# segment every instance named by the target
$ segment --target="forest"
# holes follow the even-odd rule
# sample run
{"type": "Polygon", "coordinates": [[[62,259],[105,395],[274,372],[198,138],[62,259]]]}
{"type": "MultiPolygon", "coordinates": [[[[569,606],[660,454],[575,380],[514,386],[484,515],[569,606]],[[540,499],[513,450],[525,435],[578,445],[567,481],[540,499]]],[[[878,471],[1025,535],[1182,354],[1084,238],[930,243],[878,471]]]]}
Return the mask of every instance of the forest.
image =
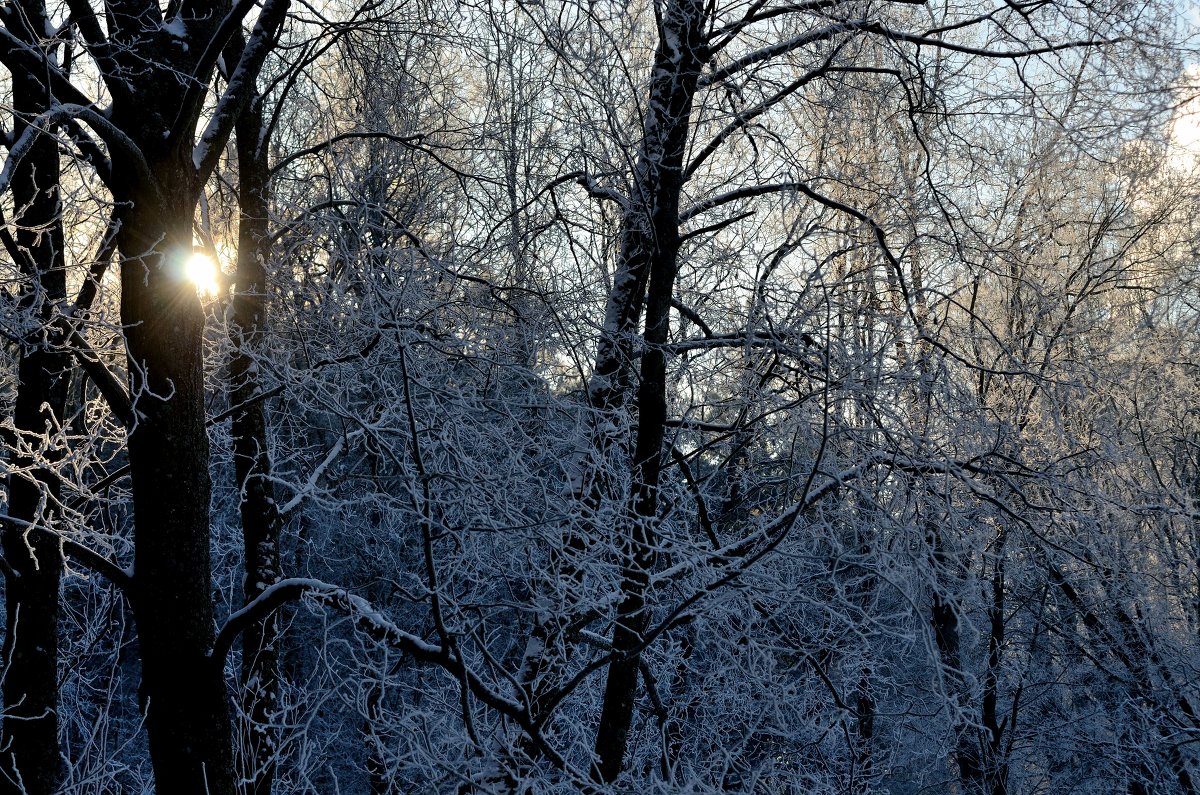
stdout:
{"type": "Polygon", "coordinates": [[[1166,0],[1,0],[0,10],[0,530],[4,617],[0,672],[0,795],[331,795],[605,793],[813,795],[1194,795],[1200,778],[1200,7],[1166,0]]]}

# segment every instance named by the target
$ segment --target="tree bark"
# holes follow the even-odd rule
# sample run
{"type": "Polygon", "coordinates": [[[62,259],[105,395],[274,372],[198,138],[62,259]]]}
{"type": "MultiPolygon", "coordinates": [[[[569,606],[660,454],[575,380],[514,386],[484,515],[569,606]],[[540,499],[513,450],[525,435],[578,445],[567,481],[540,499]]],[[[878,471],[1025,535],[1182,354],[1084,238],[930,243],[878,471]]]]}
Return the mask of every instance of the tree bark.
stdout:
{"type": "Polygon", "coordinates": [[[1004,755],[1002,743],[1006,722],[999,716],[999,678],[1005,639],[1005,561],[1007,534],[1002,527],[996,537],[992,579],[992,602],[988,610],[989,628],[987,669],[985,674],[981,716],[984,733],[982,747],[984,751],[983,770],[987,783],[989,795],[1008,795],[1008,767],[1004,755]]]}
{"type": "MultiPolygon", "coordinates": [[[[965,683],[962,669],[961,642],[958,613],[958,606],[935,591],[932,597],[931,612],[931,622],[944,673],[950,684],[950,695],[960,697],[965,695],[965,683]]],[[[978,752],[972,740],[972,733],[957,712],[957,697],[951,707],[955,712],[952,719],[955,739],[954,758],[964,793],[982,793],[983,772],[978,752]]]]}
{"type": "MultiPolygon", "coordinates": [[[[236,123],[240,207],[238,255],[230,332],[234,351],[229,370],[230,399],[236,410],[232,417],[233,456],[243,534],[245,562],[244,601],[248,604],[281,578],[279,543],[282,522],[275,500],[268,447],[267,424],[264,402],[255,398],[263,390],[254,361],[262,343],[266,314],[266,259],[268,255],[268,165],[261,97],[254,97],[236,123]]],[[[271,613],[248,628],[244,634],[241,678],[243,709],[248,721],[238,753],[241,788],[244,795],[270,795],[276,773],[278,736],[276,714],[279,704],[279,683],[276,612],[271,613]]]]}
{"type": "Polygon", "coordinates": [[[204,315],[195,290],[183,271],[192,250],[193,217],[207,174],[253,91],[253,82],[286,14],[287,0],[266,3],[199,147],[195,134],[217,54],[236,32],[250,6],[242,3],[232,17],[224,0],[200,7],[170,5],[165,12],[178,24],[162,25],[162,8],[148,0],[111,2],[106,82],[114,97],[110,121],[132,144],[112,146],[114,200],[126,206],[116,244],[122,257],[121,314],[125,329],[133,418],[128,443],[135,526],[135,608],[142,659],[142,695],[157,790],[163,792],[203,795],[231,795],[235,792],[230,714],[221,665],[208,656],[214,641],[209,514],[211,488],[204,397],[203,339],[204,315]]]}
{"type": "Polygon", "coordinates": [[[617,335],[615,339],[602,338],[597,371],[605,389],[623,389],[623,378],[614,378],[631,352],[622,342],[631,338],[630,319],[635,323],[644,290],[646,301],[646,316],[637,403],[638,424],[634,449],[634,482],[630,513],[621,538],[621,598],[612,637],[612,651],[595,749],[594,779],[604,782],[616,781],[622,770],[632,718],[644,634],[650,616],[644,599],[656,549],[655,530],[666,418],[666,345],[679,248],[679,207],[691,111],[699,74],[706,57],[704,40],[705,6],[701,0],[673,0],[663,14],[648,100],[642,146],[635,169],[634,188],[623,224],[619,262],[604,333],[617,335]]]}
{"type": "Polygon", "coordinates": [[[138,184],[118,199],[132,204],[117,241],[122,258],[121,311],[126,340],[134,420],[128,443],[135,524],[135,609],[142,662],[142,695],[157,791],[201,795],[230,795],[234,792],[230,718],[222,670],[208,658],[214,635],[209,537],[209,444],[205,425],[202,336],[205,319],[194,287],[184,276],[184,265],[192,250],[192,215],[198,193],[189,153],[179,149],[151,163],[159,187],[138,184]]]}
{"type": "Polygon", "coordinates": [[[109,5],[111,64],[105,79],[114,96],[110,123],[130,139],[132,146],[112,146],[114,200],[126,207],[116,242],[121,258],[121,318],[124,325],[133,416],[128,442],[134,524],[134,608],[142,666],[141,695],[157,792],[185,795],[233,795],[235,791],[230,713],[222,666],[209,657],[214,638],[209,513],[211,489],[204,395],[203,338],[204,316],[194,285],[187,280],[184,267],[193,247],[193,215],[203,187],[202,159],[219,141],[210,142],[208,150],[192,151],[212,65],[213,41],[231,4],[219,1],[202,7],[170,5],[165,14],[178,16],[178,26],[163,26],[163,9],[148,0],[124,0],[109,5]]]}
{"type": "MultiPolygon", "coordinates": [[[[50,325],[56,305],[65,302],[66,288],[57,142],[51,135],[42,135],[18,166],[13,181],[15,258],[27,283],[20,303],[39,323],[21,343],[10,462],[15,471],[8,478],[9,515],[26,526],[7,522],[2,532],[4,559],[8,567],[5,580],[6,629],[3,652],[4,721],[0,741],[0,792],[20,792],[37,795],[55,792],[63,772],[58,740],[58,618],[62,554],[58,540],[50,533],[29,531],[28,523],[53,527],[57,517],[58,477],[50,469],[61,454],[46,441],[64,421],[71,371],[70,354],[57,346],[50,325]]],[[[25,132],[25,120],[47,107],[47,90],[31,75],[13,75],[14,135],[25,132]]],[[[22,12],[34,25],[46,17],[40,4],[22,4],[22,12]]]]}

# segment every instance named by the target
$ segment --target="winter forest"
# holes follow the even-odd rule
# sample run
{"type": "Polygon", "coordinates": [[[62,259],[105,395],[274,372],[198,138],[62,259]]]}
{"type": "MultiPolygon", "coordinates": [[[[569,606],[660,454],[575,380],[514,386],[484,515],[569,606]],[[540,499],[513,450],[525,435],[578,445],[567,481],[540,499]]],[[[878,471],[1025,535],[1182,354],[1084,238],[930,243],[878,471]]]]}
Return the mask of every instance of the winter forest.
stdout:
{"type": "Polygon", "coordinates": [[[769,795],[1167,795],[1200,790],[1200,105],[1200,12],[1166,0],[4,0],[0,5],[0,498],[4,618],[0,676],[0,794],[323,795],[730,792],[769,795]]]}

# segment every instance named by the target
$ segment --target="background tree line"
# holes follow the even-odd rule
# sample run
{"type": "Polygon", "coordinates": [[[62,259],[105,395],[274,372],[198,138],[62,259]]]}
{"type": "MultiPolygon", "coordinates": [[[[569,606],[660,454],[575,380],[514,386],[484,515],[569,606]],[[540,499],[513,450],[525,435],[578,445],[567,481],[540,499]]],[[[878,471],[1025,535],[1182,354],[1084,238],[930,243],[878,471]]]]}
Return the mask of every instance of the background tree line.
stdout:
{"type": "Polygon", "coordinates": [[[1190,96],[1188,9],[1151,2],[838,0],[650,3],[214,0],[15,0],[0,6],[5,161],[0,174],[4,629],[0,792],[397,792],[1194,793],[1200,773],[1200,471],[1197,464],[1196,156],[1170,134],[1190,96]],[[197,286],[186,268],[197,251],[219,263],[217,283],[197,286]]]}

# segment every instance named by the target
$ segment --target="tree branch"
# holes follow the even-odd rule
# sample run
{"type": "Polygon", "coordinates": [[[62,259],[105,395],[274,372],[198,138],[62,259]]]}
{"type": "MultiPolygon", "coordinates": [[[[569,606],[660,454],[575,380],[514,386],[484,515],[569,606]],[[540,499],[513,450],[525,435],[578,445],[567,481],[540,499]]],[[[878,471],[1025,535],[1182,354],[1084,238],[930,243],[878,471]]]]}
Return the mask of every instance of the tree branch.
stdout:
{"type": "Polygon", "coordinates": [[[29,125],[12,147],[0,173],[0,194],[8,190],[17,166],[33,147],[38,135],[52,135],[53,128],[73,119],[80,119],[95,131],[109,148],[110,152],[117,149],[130,160],[137,174],[138,179],[153,189],[157,200],[163,201],[158,181],[149,166],[142,151],[132,139],[92,107],[79,104],[56,104],[33,119],[29,125]]]}
{"type": "Polygon", "coordinates": [[[10,531],[35,533],[53,538],[59,543],[64,553],[76,559],[87,568],[105,577],[124,592],[127,597],[131,597],[135,586],[133,579],[130,574],[115,563],[97,552],[73,540],[50,528],[7,515],[0,515],[0,524],[6,523],[14,526],[10,531]]]}
{"type": "MultiPolygon", "coordinates": [[[[286,15],[291,0],[267,0],[256,21],[254,29],[238,63],[230,77],[228,85],[212,114],[210,121],[194,150],[193,159],[201,182],[205,182],[218,162],[225,143],[231,135],[238,116],[255,91],[257,77],[267,56],[273,48],[275,39],[286,15]]],[[[183,123],[181,118],[172,131],[171,136],[181,136],[184,131],[180,129],[183,123]]],[[[228,17],[218,32],[224,31],[228,17]]],[[[197,85],[208,85],[206,81],[197,85]]]]}

